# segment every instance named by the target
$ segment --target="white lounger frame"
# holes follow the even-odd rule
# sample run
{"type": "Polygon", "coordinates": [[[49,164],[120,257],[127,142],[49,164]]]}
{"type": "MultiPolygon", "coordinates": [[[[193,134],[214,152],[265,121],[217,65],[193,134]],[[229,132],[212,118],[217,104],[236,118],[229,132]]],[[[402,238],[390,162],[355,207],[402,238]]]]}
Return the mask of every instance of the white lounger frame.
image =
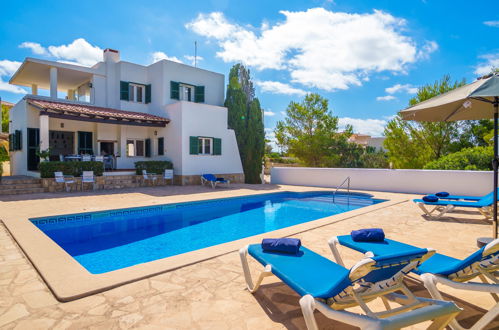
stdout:
{"type": "MultiPolygon", "coordinates": [[[[370,291],[367,297],[360,294],[353,293],[352,301],[363,309],[366,314],[360,314],[342,310],[334,309],[323,302],[316,299],[309,294],[302,296],[299,302],[305,321],[308,330],[317,330],[318,328],[314,315],[314,311],[317,310],[327,317],[338,321],[365,329],[371,330],[384,329],[398,329],[429,320],[433,320],[432,324],[427,328],[432,330],[445,328],[455,317],[460,312],[456,306],[456,312],[442,316],[438,316],[439,309],[449,303],[439,300],[427,299],[414,296],[410,290],[401,281],[397,285],[393,286],[388,290],[381,290],[376,293],[370,291]],[[373,299],[373,297],[380,297],[382,300],[387,310],[382,312],[372,312],[365,303],[373,299]],[[399,303],[402,307],[391,308],[388,301],[399,303]],[[402,291],[405,295],[393,293],[396,291],[402,291]]],[[[252,293],[257,291],[265,277],[273,276],[271,265],[266,265],[255,283],[253,283],[247,260],[248,252],[248,245],[239,250],[239,253],[246,282],[248,291],[252,293]]],[[[358,264],[362,264],[371,259],[365,259],[358,264]]],[[[345,308],[353,306],[351,304],[346,304],[345,308]]]]}
{"type": "MultiPolygon", "coordinates": [[[[445,277],[436,275],[429,273],[422,274],[420,277],[425,287],[429,292],[433,299],[444,300],[444,299],[437,287],[437,284],[446,285],[453,288],[458,289],[477,292],[483,292],[490,293],[497,303],[493,308],[492,308],[468,330],[479,330],[484,328],[499,315],[499,280],[492,274],[479,269],[482,274],[478,276],[484,283],[468,282],[456,282],[445,277]],[[491,283],[486,280],[489,279],[491,283]]],[[[337,237],[332,237],[328,242],[337,264],[344,265],[343,261],[337,247],[339,244],[337,237]]],[[[454,318],[448,325],[454,330],[466,330],[466,328],[462,327],[454,318]]]]}
{"type": "MultiPolygon", "coordinates": [[[[447,213],[453,211],[457,206],[449,204],[447,205],[435,205],[431,210],[426,207],[433,205],[428,205],[422,202],[415,202],[421,209],[430,219],[435,220],[439,219],[447,213]],[[437,215],[432,214],[437,210],[437,215]]],[[[475,208],[484,216],[486,220],[491,220],[491,207],[475,208]]]]}

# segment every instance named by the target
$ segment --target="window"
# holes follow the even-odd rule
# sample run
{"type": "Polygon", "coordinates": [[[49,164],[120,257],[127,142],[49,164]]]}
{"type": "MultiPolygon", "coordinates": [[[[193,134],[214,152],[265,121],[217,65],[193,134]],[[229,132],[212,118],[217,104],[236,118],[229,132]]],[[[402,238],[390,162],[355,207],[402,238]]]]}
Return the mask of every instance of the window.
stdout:
{"type": "Polygon", "coordinates": [[[144,103],[144,85],[132,84],[131,82],[129,85],[129,101],[140,103],[144,103]]]}
{"type": "Polygon", "coordinates": [[[78,154],[93,154],[93,136],[92,132],[87,132],[79,131],[78,134],[78,154]]]}
{"type": "Polygon", "coordinates": [[[143,157],[145,154],[144,149],[145,151],[145,141],[141,140],[127,139],[126,143],[127,149],[127,156],[130,157],[143,157]]]}
{"type": "Polygon", "coordinates": [[[186,101],[190,101],[189,102],[193,100],[194,92],[193,94],[194,87],[192,86],[181,84],[180,87],[180,100],[186,101]]]}
{"type": "Polygon", "coordinates": [[[212,138],[199,137],[198,140],[198,154],[205,155],[211,155],[212,153],[212,138]]]}
{"type": "Polygon", "coordinates": [[[164,154],[164,139],[165,138],[161,137],[159,139],[158,137],[158,142],[157,146],[158,148],[157,153],[159,156],[163,156],[164,154]]]}

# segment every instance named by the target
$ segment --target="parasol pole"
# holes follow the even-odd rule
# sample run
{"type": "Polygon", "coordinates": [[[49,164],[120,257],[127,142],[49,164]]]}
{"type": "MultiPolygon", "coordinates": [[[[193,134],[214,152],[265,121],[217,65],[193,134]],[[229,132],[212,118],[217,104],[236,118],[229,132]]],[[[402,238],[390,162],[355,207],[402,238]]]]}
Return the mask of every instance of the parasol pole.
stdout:
{"type": "Polygon", "coordinates": [[[498,212],[497,208],[498,186],[498,168],[499,164],[498,153],[498,124],[499,102],[499,96],[495,96],[493,104],[494,108],[494,157],[493,161],[494,181],[494,185],[493,183],[494,188],[493,193],[494,191],[493,216],[493,237],[494,239],[498,238],[498,225],[497,220],[498,212]]]}

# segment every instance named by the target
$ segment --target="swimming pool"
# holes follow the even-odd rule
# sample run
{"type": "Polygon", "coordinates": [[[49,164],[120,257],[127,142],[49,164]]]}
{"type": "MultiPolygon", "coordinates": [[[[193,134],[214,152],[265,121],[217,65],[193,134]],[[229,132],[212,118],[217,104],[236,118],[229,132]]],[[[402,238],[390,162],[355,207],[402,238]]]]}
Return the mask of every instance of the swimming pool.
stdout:
{"type": "Polygon", "coordinates": [[[366,194],[336,194],[334,201],[332,193],[326,192],[281,192],[269,194],[165,205],[56,216],[29,219],[35,225],[91,273],[99,274],[228,242],[345,212],[385,201],[366,194]]]}

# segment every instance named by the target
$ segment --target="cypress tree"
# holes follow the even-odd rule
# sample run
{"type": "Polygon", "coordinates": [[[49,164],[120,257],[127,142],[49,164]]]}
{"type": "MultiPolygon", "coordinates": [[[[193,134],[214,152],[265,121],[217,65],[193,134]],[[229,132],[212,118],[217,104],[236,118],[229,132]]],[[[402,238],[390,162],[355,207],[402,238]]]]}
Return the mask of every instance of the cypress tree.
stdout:
{"type": "Polygon", "coordinates": [[[265,138],[263,120],[263,112],[260,106],[260,102],[255,96],[255,92],[250,76],[250,72],[242,64],[236,64],[230,69],[225,105],[228,109],[228,126],[235,131],[236,138],[241,159],[246,183],[261,183],[260,173],[261,174],[265,143],[265,138]]]}

